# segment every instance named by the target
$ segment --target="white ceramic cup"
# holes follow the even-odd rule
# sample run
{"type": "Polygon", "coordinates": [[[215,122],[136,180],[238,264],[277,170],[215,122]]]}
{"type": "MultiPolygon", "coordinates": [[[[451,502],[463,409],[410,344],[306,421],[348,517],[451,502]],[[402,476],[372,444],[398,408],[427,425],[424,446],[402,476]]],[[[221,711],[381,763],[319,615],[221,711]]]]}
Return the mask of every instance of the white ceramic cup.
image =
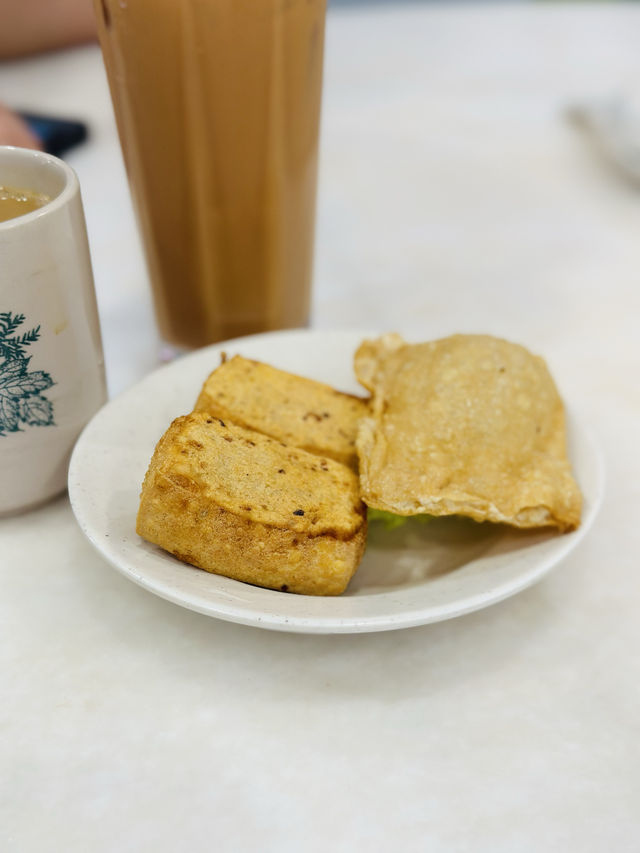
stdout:
{"type": "Polygon", "coordinates": [[[43,194],[52,199],[39,209],[0,223],[0,515],[21,511],[46,501],[65,489],[69,458],[79,432],[106,399],[104,365],[93,278],[79,184],[72,169],[56,157],[29,150],[0,146],[0,186],[43,194]]]}

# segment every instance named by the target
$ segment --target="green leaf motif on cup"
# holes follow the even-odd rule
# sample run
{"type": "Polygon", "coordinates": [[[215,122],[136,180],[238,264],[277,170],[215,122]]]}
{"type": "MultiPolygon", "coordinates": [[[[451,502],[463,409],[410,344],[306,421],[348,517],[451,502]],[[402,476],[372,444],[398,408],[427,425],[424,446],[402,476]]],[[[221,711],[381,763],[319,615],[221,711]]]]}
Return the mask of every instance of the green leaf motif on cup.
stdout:
{"type": "Polygon", "coordinates": [[[0,312],[0,438],[8,433],[21,431],[27,426],[55,426],[52,402],[42,393],[55,383],[46,371],[29,371],[30,356],[26,356],[26,349],[40,338],[40,325],[19,335],[18,330],[25,321],[25,315],[8,312],[0,312]]]}

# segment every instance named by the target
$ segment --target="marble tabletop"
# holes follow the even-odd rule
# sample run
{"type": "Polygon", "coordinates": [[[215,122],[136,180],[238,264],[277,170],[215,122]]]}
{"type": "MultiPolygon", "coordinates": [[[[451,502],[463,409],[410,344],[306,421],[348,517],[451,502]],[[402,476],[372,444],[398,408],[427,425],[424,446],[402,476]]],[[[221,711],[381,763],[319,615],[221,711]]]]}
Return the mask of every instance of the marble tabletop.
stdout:
{"type": "MultiPolygon", "coordinates": [[[[392,5],[331,9],[328,23],[313,327],[396,330],[417,341],[459,331],[483,331],[517,340],[546,357],[562,391],[601,446],[607,471],[606,497],[595,525],[576,550],[540,584],[497,605],[464,617],[428,626],[376,634],[320,636],[270,632],[208,618],[156,598],[113,571],[84,541],[65,496],[32,513],[0,521],[0,849],[10,851],[359,851],[637,851],[640,843],[640,625],[639,442],[640,192],[615,171],[565,115],[570,103],[632,91],[640,78],[640,7],[629,4],[392,5]]],[[[156,366],[156,336],[146,279],[99,52],[94,46],[0,65],[0,99],[20,107],[85,118],[91,141],[67,155],[80,177],[94,265],[110,394],[126,389],[156,366]]]]}

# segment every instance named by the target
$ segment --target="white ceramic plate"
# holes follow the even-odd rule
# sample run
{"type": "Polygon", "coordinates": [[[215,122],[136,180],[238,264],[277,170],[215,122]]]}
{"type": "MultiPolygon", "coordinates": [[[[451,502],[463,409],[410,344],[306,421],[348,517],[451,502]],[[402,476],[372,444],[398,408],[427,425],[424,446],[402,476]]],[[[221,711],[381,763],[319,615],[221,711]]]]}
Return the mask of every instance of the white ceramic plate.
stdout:
{"type": "Polygon", "coordinates": [[[72,506],[81,529],[104,558],[127,577],[152,592],[179,605],[217,618],[277,630],[323,633],[379,631],[414,626],[458,616],[506,598],[537,581],[577,545],[593,521],[602,494],[602,461],[592,442],[575,421],[570,422],[569,451],[585,499],[583,522],[578,531],[563,535],[546,532],[526,532],[454,518],[433,520],[422,524],[414,520],[406,527],[389,531],[370,524],[367,552],[346,593],[339,597],[311,597],[266,590],[189,567],[135,535],[135,523],[140,486],[156,442],[174,417],[190,411],[206,376],[219,362],[220,352],[237,353],[329,383],[345,391],[361,392],[352,373],[352,356],[365,332],[290,331],[250,337],[200,350],[158,370],[105,406],[90,422],[77,443],[70,466],[69,489],[72,506]]]}

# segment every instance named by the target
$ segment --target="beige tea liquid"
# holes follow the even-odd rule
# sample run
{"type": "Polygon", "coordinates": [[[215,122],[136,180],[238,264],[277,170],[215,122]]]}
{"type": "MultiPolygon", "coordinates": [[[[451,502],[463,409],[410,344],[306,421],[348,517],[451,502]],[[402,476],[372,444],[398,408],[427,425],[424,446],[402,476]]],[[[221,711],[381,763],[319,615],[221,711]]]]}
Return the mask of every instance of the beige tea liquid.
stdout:
{"type": "Polygon", "coordinates": [[[0,223],[34,211],[40,208],[51,200],[48,196],[30,191],[30,190],[7,187],[0,185],[0,223]]]}

